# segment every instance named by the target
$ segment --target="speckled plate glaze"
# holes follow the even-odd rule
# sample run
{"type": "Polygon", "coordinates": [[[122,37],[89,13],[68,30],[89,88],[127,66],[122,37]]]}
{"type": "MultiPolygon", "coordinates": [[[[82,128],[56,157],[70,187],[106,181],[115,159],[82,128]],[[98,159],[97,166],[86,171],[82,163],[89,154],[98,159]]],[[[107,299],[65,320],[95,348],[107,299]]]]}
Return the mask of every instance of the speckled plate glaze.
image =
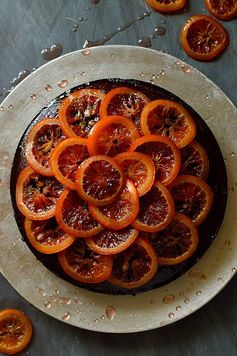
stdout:
{"type": "Polygon", "coordinates": [[[0,238],[0,270],[17,291],[32,304],[46,313],[58,319],[81,328],[103,332],[126,333],[152,329],[172,323],[190,314],[204,305],[218,293],[232,277],[236,271],[237,251],[237,171],[236,166],[237,154],[237,109],[217,86],[197,70],[169,55],[148,49],[129,46],[103,46],[73,52],[50,62],[37,70],[16,87],[1,105],[0,110],[1,131],[0,136],[0,238]],[[9,188],[11,167],[17,145],[26,128],[34,116],[51,100],[67,89],[86,82],[104,78],[117,78],[136,79],[154,83],[170,91],[188,103],[206,122],[216,137],[225,159],[229,185],[229,193],[225,217],[220,231],[209,249],[192,269],[173,282],[163,287],[133,296],[116,296],[100,294],[76,287],[59,278],[46,269],[35,257],[23,241],[14,218],[9,188]]]}

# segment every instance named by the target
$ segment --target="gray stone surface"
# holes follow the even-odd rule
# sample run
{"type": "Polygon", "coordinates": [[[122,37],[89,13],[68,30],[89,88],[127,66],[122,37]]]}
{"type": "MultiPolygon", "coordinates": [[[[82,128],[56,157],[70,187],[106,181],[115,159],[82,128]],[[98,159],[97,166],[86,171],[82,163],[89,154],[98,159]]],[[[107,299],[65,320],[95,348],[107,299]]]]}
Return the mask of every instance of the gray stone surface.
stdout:
{"type": "MultiPolygon", "coordinates": [[[[100,334],[78,329],[62,323],[47,316],[30,305],[1,277],[0,282],[0,308],[17,307],[26,311],[33,321],[35,333],[33,341],[30,346],[22,355],[60,356],[65,355],[155,355],[159,354],[166,355],[237,355],[237,339],[236,276],[230,283],[213,301],[196,313],[177,323],[157,330],[138,334],[125,335],[100,334]]],[[[148,9],[143,0],[103,0],[97,5],[92,5],[88,0],[50,0],[1,0],[0,5],[0,92],[3,87],[10,88],[10,82],[22,70],[40,66],[45,63],[40,54],[41,50],[58,42],[63,45],[65,53],[81,48],[86,40],[97,40],[114,31],[119,26],[123,25],[141,15],[148,9]],[[89,19],[80,22],[78,32],[71,31],[74,23],[64,17],[80,18],[85,17],[89,19]]],[[[200,63],[192,60],[183,53],[179,43],[179,30],[184,21],[192,14],[206,12],[203,8],[203,1],[189,0],[190,6],[187,12],[170,16],[154,14],[136,23],[125,31],[119,33],[108,42],[108,44],[126,44],[137,45],[140,38],[151,35],[159,24],[167,29],[165,36],[152,38],[152,48],[165,51],[184,60],[200,70],[216,83],[230,98],[236,104],[237,102],[236,90],[237,74],[236,66],[237,50],[237,40],[235,36],[237,28],[236,20],[224,24],[230,33],[230,45],[227,51],[216,61],[209,63],[200,63]]]]}

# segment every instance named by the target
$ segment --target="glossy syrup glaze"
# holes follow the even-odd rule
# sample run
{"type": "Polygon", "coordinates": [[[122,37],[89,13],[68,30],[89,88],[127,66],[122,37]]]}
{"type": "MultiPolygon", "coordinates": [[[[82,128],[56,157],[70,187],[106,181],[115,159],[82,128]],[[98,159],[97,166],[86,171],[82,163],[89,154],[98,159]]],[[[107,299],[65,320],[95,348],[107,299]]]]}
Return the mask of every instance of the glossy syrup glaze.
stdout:
{"type": "Polygon", "coordinates": [[[17,223],[23,239],[37,258],[51,271],[63,279],[73,284],[89,290],[110,294],[134,294],[157,288],[170,282],[176,279],[191,268],[202,256],[215,238],[221,226],[225,211],[227,196],[227,179],[225,165],[220,149],[214,136],[206,124],[196,112],[183,101],[173,94],[157,86],[140,81],[132,80],[110,79],[106,79],[84,84],[67,91],[62,95],[56,98],[35,117],[30,124],[23,135],[17,149],[12,167],[11,182],[11,193],[13,206],[17,223]],[[195,120],[197,125],[197,133],[196,140],[202,144],[207,151],[210,161],[210,172],[207,182],[213,189],[215,193],[215,200],[211,211],[206,221],[199,226],[200,242],[195,254],[188,260],[176,266],[160,266],[157,274],[148,284],[138,289],[130,290],[126,290],[113,286],[107,282],[91,285],[82,284],[72,279],[64,273],[59,265],[56,255],[48,255],[42,254],[32,248],[26,238],[23,222],[25,220],[16,207],[15,194],[16,181],[20,172],[25,165],[24,148],[27,135],[31,127],[37,122],[46,117],[56,117],[58,109],[63,98],[76,90],[87,87],[98,88],[106,92],[118,86],[127,86],[138,90],[142,92],[152,100],[159,98],[173,100],[183,105],[191,114],[195,120]]]}

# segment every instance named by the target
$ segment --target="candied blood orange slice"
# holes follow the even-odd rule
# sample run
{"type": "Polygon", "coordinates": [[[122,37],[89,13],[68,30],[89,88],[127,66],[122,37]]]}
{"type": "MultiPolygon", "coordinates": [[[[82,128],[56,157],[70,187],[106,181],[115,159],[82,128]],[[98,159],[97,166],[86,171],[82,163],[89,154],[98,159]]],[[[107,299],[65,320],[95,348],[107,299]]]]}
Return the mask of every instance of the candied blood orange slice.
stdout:
{"type": "Polygon", "coordinates": [[[142,93],[134,89],[126,87],[119,87],[109,91],[106,95],[101,105],[100,110],[100,114],[102,118],[112,115],[118,115],[126,117],[132,120],[140,130],[140,115],[142,110],[146,104],[150,101],[149,98],[142,93]]]}
{"type": "Polygon", "coordinates": [[[132,121],[122,116],[108,116],[96,123],[90,132],[88,139],[88,148],[90,155],[107,155],[113,157],[119,153],[127,151],[131,145],[133,141],[140,137],[139,130],[132,121]]]}
{"type": "Polygon", "coordinates": [[[121,193],[124,186],[125,182],[124,174],[121,168],[117,162],[111,158],[103,155],[97,155],[99,156],[94,156],[87,159],[81,164],[77,171],[76,176],[76,185],[77,191],[81,198],[89,203],[94,204],[100,206],[106,205],[112,203],[121,193]]]}
{"type": "Polygon", "coordinates": [[[56,212],[55,216],[58,223],[61,228],[67,233],[77,237],[86,237],[95,235],[103,230],[102,226],[98,222],[94,220],[89,211],[87,203],[81,199],[75,191],[66,189],[58,201],[56,207],[56,212]]]}
{"type": "Polygon", "coordinates": [[[194,138],[196,134],[196,126],[195,122],[188,111],[180,104],[170,100],[159,99],[151,102],[146,105],[141,114],[141,128],[144,135],[153,134],[159,134],[163,136],[169,137],[177,146],[179,148],[183,147],[190,143],[194,138]]]}
{"type": "Polygon", "coordinates": [[[187,0],[146,0],[149,5],[154,9],[157,11],[164,13],[176,12],[184,8],[187,3],[187,0]]]}
{"type": "Polygon", "coordinates": [[[79,138],[70,138],[63,141],[59,143],[53,152],[50,160],[53,173],[56,178],[63,184],[68,188],[76,190],[75,176],[78,168],[83,161],[89,157],[87,146],[87,139],[82,138],[78,137],[79,138]]]}
{"type": "Polygon", "coordinates": [[[147,135],[136,140],[131,146],[130,151],[137,151],[147,155],[153,160],[155,166],[156,174],[155,178],[165,185],[169,184],[175,179],[179,172],[181,163],[181,158],[180,153],[178,149],[174,143],[168,138],[164,137],[160,135],[147,135]]]}
{"type": "Polygon", "coordinates": [[[205,180],[207,179],[209,171],[209,161],[208,156],[206,151],[201,144],[195,141],[193,141],[188,145],[181,149],[181,166],[180,173],[184,175],[193,175],[205,180]]]}
{"type": "Polygon", "coordinates": [[[25,224],[24,224],[27,237],[32,246],[37,250],[42,253],[49,254],[60,252],[68,247],[74,242],[75,238],[64,231],[61,228],[58,224],[54,217],[50,219],[42,221],[33,221],[25,218],[25,224]]]}
{"type": "Polygon", "coordinates": [[[163,230],[156,234],[152,234],[149,236],[149,240],[156,252],[159,260],[159,264],[168,265],[173,265],[178,264],[186,260],[191,257],[196,250],[199,242],[198,231],[196,226],[192,222],[189,218],[182,214],[176,213],[173,219],[169,225],[163,230]]]}
{"type": "Polygon", "coordinates": [[[152,159],[148,156],[139,152],[123,152],[115,157],[115,160],[119,163],[126,175],[135,185],[137,189],[139,197],[143,195],[148,191],[149,191],[153,184],[155,179],[155,167],[152,159]]]}
{"type": "Polygon", "coordinates": [[[229,37],[227,32],[225,28],[216,20],[209,16],[205,15],[195,15],[188,20],[184,26],[181,32],[181,44],[186,53],[191,57],[197,60],[208,61],[213,59],[221,54],[225,50],[228,45],[229,41],[229,37]]]}
{"type": "Polygon", "coordinates": [[[121,253],[114,256],[113,268],[111,275],[108,280],[111,283],[119,287],[129,289],[133,288],[137,288],[145,284],[151,280],[157,272],[158,266],[158,259],[155,250],[147,240],[142,238],[138,238],[129,248],[121,253]]]}
{"type": "Polygon", "coordinates": [[[215,17],[221,20],[229,20],[235,18],[237,15],[237,4],[236,0],[205,0],[205,4],[209,12],[215,17]]]}
{"type": "Polygon", "coordinates": [[[136,239],[139,233],[140,232],[130,225],[123,229],[116,231],[106,229],[100,233],[93,237],[86,239],[86,242],[90,249],[100,254],[109,255],[113,255],[121,252],[127,249],[136,239]]]}
{"type": "Polygon", "coordinates": [[[112,256],[107,256],[98,254],[89,249],[84,239],[76,239],[74,243],[67,249],[63,251],[58,254],[59,263],[66,274],[78,281],[84,283],[100,283],[106,280],[110,275],[112,270],[113,260],[112,256]]]}
{"type": "Polygon", "coordinates": [[[126,184],[120,196],[112,203],[106,206],[99,206],[89,205],[89,209],[91,214],[100,224],[109,229],[115,230],[119,230],[124,228],[131,224],[135,219],[139,211],[139,200],[137,191],[134,184],[127,178],[126,184]]]}
{"type": "Polygon", "coordinates": [[[54,149],[59,142],[66,138],[61,128],[61,124],[59,120],[52,118],[46,118],[41,121],[33,126],[30,131],[28,135],[27,140],[25,147],[25,153],[26,159],[28,163],[36,172],[46,176],[52,176],[53,174],[51,167],[50,160],[51,154],[54,149]]]}
{"type": "Polygon", "coordinates": [[[61,195],[64,189],[63,185],[57,181],[54,177],[48,177],[41,175],[37,173],[30,167],[26,167],[20,174],[17,181],[16,190],[16,199],[17,205],[22,214],[29,219],[34,220],[44,220],[49,218],[55,215],[55,206],[57,201],[61,195]]]}
{"type": "Polygon", "coordinates": [[[159,231],[163,229],[170,223],[173,218],[174,214],[174,202],[170,193],[159,181],[156,181],[150,191],[146,194],[140,198],[140,208],[139,213],[136,219],[133,223],[134,227],[141,231],[148,232],[155,232],[159,231]]]}
{"type": "Polygon", "coordinates": [[[32,324],[30,320],[24,313],[19,310],[15,309],[5,309],[0,311],[0,352],[5,354],[12,355],[20,352],[24,350],[28,345],[32,337],[33,330],[32,329],[32,324]]]}
{"type": "Polygon", "coordinates": [[[63,131],[68,137],[74,137],[78,136],[82,137],[86,137],[95,123],[99,120],[99,112],[101,103],[104,99],[105,95],[102,91],[95,89],[89,89],[85,88],[72,93],[66,98],[62,102],[58,112],[58,117],[61,122],[63,131]]]}
{"type": "Polygon", "coordinates": [[[212,206],[214,198],[214,194],[210,186],[203,180],[194,176],[188,175],[181,175],[174,181],[170,188],[171,193],[173,197],[175,204],[175,210],[187,216],[192,220],[195,225],[201,224],[206,218],[212,206]]]}

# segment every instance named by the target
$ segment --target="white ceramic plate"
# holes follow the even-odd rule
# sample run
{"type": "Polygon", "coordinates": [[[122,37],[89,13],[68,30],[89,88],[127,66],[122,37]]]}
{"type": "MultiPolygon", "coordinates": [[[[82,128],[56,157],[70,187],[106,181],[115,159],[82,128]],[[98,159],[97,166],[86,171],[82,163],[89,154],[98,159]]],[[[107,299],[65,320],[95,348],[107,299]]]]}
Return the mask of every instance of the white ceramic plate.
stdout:
{"type": "Polygon", "coordinates": [[[56,318],[85,329],[116,333],[141,331],[156,328],[176,321],[190,314],[204,305],[219,292],[235,273],[237,266],[237,212],[236,208],[237,194],[237,176],[236,163],[237,143],[236,139],[237,125],[237,110],[223,92],[212,82],[197,70],[169,55],[148,49],[128,46],[103,46],[74,52],[59,58],[38,69],[21,83],[4,101],[0,110],[1,131],[0,136],[0,246],[1,250],[0,261],[0,270],[17,291],[27,300],[39,309],[56,318]],[[23,241],[15,221],[11,204],[9,184],[12,162],[17,145],[26,128],[36,114],[54,98],[66,90],[83,83],[99,79],[118,78],[151,81],[177,95],[191,106],[206,122],[214,134],[225,158],[229,185],[229,194],[225,217],[220,231],[209,249],[196,265],[189,271],[176,280],[163,287],[135,296],[111,296],[88,291],[74,286],[59,278],[45,268],[35,257],[23,241]],[[63,80],[68,80],[67,86],[63,89],[57,84],[63,80]],[[44,89],[50,85],[51,91],[44,89]],[[32,100],[32,94],[37,96],[32,100]]]}

